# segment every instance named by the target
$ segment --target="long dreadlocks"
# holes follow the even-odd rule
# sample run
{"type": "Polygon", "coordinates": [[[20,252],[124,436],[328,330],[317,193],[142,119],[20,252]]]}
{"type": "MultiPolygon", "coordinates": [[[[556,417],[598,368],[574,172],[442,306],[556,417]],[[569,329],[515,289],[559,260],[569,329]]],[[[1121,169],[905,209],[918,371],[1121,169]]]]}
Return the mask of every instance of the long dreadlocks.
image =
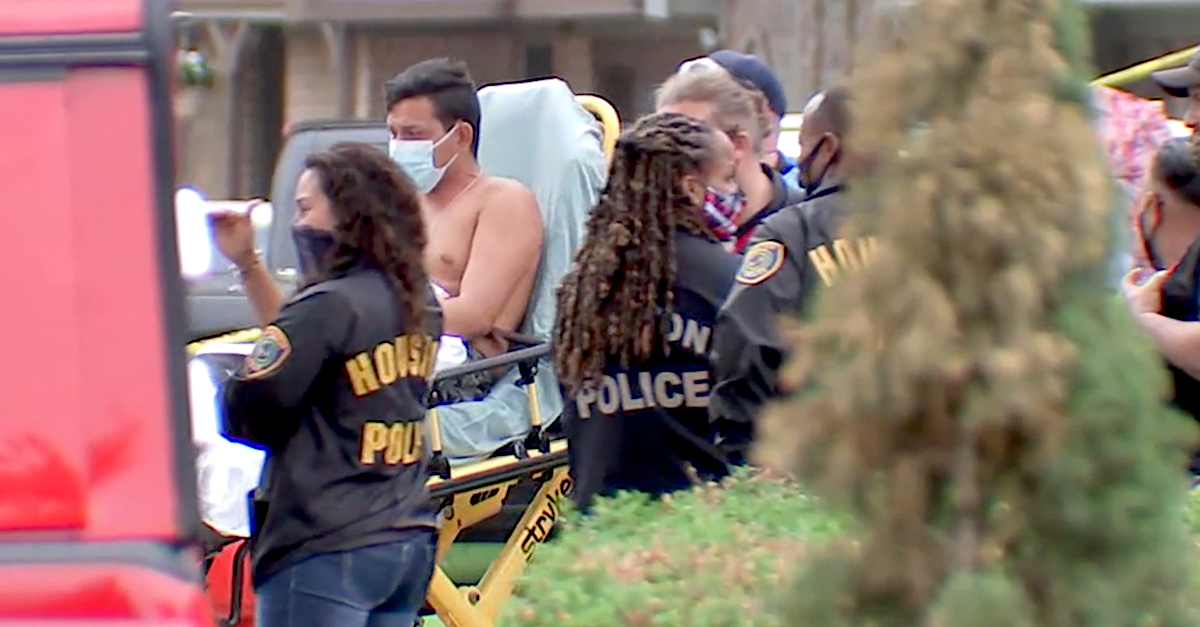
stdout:
{"type": "Polygon", "coordinates": [[[683,181],[685,175],[700,175],[713,156],[713,130],[702,123],[678,114],[655,114],[642,118],[618,140],[606,187],[588,221],[586,241],[576,255],[574,267],[564,279],[558,291],[555,342],[555,363],[560,380],[572,395],[601,375],[607,357],[617,357],[624,368],[644,361],[666,342],[661,324],[672,307],[672,286],[676,273],[675,236],[678,230],[715,239],[694,199],[688,193],[683,181]]]}

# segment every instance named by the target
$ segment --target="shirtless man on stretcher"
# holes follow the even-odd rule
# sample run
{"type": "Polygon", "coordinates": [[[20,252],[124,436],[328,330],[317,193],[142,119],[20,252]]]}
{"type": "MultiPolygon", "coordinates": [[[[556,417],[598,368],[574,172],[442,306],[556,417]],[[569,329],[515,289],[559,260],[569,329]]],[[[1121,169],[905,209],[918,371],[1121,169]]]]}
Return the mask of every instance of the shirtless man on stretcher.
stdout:
{"type": "MultiPolygon", "coordinates": [[[[464,338],[470,360],[503,353],[508,344],[501,334],[515,332],[523,320],[537,274],[543,239],[542,219],[533,193],[518,181],[486,175],[476,161],[480,108],[474,85],[464,64],[437,58],[410,67],[385,84],[390,155],[426,196],[427,266],[443,309],[445,334],[464,338]]],[[[273,320],[285,297],[252,249],[249,212],[222,211],[211,216],[218,247],[238,265],[253,309],[260,320],[273,320]]],[[[476,381],[484,394],[489,383],[476,381]]],[[[302,192],[296,202],[303,204],[302,192]]]]}
{"type": "Polygon", "coordinates": [[[429,231],[425,262],[430,276],[446,293],[439,293],[444,316],[445,333],[465,338],[470,358],[495,356],[508,347],[502,333],[516,331],[522,323],[536,278],[544,235],[541,215],[534,194],[518,181],[486,175],[476,161],[481,113],[476,88],[464,64],[446,59],[432,59],[413,65],[386,83],[387,124],[391,135],[389,154],[427,196],[425,222],[429,231]]]}

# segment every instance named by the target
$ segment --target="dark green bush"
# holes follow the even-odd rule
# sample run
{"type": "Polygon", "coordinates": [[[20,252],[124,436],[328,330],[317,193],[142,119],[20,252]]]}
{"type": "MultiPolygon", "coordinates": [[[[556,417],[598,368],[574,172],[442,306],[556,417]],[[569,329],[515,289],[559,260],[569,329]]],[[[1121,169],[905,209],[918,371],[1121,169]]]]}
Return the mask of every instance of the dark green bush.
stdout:
{"type": "Polygon", "coordinates": [[[813,546],[846,535],[845,523],[791,484],[775,479],[758,478],[742,471],[720,486],[709,485],[654,501],[641,494],[627,493],[598,501],[591,517],[568,513],[555,540],[539,548],[500,624],[506,627],[643,627],[677,625],[704,627],[743,625],[781,626],[769,609],[776,592],[813,546]]]}
{"type": "MultiPolygon", "coordinates": [[[[775,612],[779,600],[802,604],[805,599],[789,594],[793,571],[821,574],[804,578],[822,589],[810,591],[806,598],[837,597],[849,575],[838,555],[858,550],[857,534],[848,527],[845,517],[831,513],[793,484],[749,475],[743,471],[720,487],[707,486],[657,502],[632,492],[598,502],[595,514],[586,518],[571,510],[564,517],[559,537],[538,550],[500,622],[501,627],[723,627],[732,626],[781,627],[790,624],[775,612]]],[[[966,614],[986,613],[998,618],[1020,609],[1009,604],[1014,592],[994,573],[985,572],[948,582],[941,596],[944,625],[950,625],[966,614]],[[960,604],[953,601],[960,595],[974,600],[960,604]]],[[[1184,517],[1196,546],[1200,548],[1200,490],[1193,492],[1184,517]]],[[[821,621],[823,627],[838,625],[842,618],[831,614],[821,621]]],[[[1192,586],[1200,606],[1200,579],[1192,586]]],[[[807,616],[820,615],[819,607],[810,607],[807,616]]]]}

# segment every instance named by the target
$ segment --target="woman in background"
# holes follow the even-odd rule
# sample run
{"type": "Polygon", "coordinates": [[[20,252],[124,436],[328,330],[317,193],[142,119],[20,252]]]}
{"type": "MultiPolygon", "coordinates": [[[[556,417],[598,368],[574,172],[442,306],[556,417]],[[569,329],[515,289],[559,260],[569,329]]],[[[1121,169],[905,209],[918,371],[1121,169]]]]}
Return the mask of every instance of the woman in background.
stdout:
{"type": "Polygon", "coordinates": [[[725,250],[703,216],[705,198],[731,184],[734,170],[734,148],[727,135],[681,114],[663,113],[644,118],[618,140],[606,188],[588,222],[586,239],[560,289],[554,346],[557,372],[569,396],[565,416],[574,484],[573,499],[586,509],[595,495],[607,495],[619,490],[637,490],[657,495],[689,487],[697,480],[716,479],[727,474],[727,462],[715,445],[716,435],[709,425],[707,405],[711,374],[708,359],[708,344],[715,315],[733,284],[740,260],[725,250]]]}
{"type": "Polygon", "coordinates": [[[385,154],[365,144],[342,144],[308,157],[297,187],[294,235],[305,287],[280,305],[260,257],[253,253],[253,236],[238,235],[237,220],[216,221],[219,246],[237,264],[260,315],[266,320],[261,337],[223,393],[224,436],[265,451],[267,459],[251,515],[253,576],[261,627],[413,627],[434,569],[436,514],[426,489],[430,457],[424,435],[425,398],[441,331],[441,317],[423,263],[425,234],[418,191],[385,154]]]}

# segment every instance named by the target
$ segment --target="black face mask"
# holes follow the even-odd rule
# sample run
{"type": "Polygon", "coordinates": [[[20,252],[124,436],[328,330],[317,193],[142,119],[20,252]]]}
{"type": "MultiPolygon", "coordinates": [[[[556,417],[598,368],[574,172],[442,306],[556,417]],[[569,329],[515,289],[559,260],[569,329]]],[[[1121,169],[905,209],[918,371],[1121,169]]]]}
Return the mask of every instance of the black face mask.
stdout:
{"type": "Polygon", "coordinates": [[[300,273],[306,282],[315,280],[322,276],[328,269],[336,244],[332,232],[320,230],[307,226],[293,226],[292,234],[297,253],[300,273]]]}
{"type": "Polygon", "coordinates": [[[820,189],[824,179],[830,169],[836,160],[836,156],[830,160],[819,174],[814,176],[812,171],[815,159],[824,145],[828,136],[822,136],[812,151],[797,162],[797,179],[804,191],[810,194],[820,189]]]}

